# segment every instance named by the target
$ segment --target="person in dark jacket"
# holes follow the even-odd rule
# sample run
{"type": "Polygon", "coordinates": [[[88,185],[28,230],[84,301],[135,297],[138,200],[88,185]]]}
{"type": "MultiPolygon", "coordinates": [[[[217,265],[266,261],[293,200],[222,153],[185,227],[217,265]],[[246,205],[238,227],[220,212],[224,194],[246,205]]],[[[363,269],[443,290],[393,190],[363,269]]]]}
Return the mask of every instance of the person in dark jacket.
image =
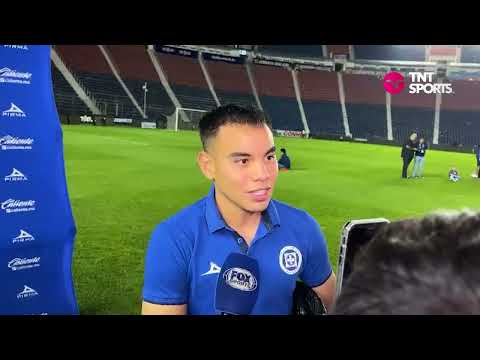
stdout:
{"type": "Polygon", "coordinates": [[[415,151],[417,151],[417,143],[418,145],[417,139],[417,135],[416,133],[412,133],[407,141],[403,144],[402,149],[401,156],[403,160],[402,177],[403,178],[407,178],[407,175],[408,167],[410,164],[414,157],[415,151]]]}

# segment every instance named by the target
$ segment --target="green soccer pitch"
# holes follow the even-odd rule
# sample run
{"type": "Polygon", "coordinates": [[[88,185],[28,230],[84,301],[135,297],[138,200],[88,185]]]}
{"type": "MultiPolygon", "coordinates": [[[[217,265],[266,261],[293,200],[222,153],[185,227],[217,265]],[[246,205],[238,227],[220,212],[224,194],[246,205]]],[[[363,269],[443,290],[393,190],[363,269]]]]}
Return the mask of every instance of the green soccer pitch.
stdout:
{"type": "MultiPolygon", "coordinates": [[[[149,129],[63,125],[65,159],[68,188],[77,228],[73,264],[74,283],[81,314],[140,314],[144,256],[150,235],[156,224],[207,194],[210,184],[202,175],[196,164],[196,153],[201,148],[198,133],[149,129]]],[[[292,161],[292,171],[279,173],[274,198],[307,211],[317,219],[327,239],[332,265],[336,270],[341,229],[345,222],[352,219],[383,217],[392,220],[421,216],[438,209],[480,208],[480,181],[470,177],[476,166],[474,155],[429,150],[426,155],[424,179],[401,179],[400,147],[291,138],[275,138],[277,149],[285,146],[292,161]],[[447,174],[451,166],[456,166],[463,179],[457,183],[449,182],[447,174]]]]}

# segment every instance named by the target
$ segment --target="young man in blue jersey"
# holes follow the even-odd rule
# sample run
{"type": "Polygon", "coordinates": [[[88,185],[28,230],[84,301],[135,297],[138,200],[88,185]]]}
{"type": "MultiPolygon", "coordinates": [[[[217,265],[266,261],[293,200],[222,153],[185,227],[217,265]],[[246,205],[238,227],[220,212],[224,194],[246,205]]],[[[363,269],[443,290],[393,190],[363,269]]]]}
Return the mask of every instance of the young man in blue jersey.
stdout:
{"type": "Polygon", "coordinates": [[[142,314],[217,314],[214,305],[215,292],[218,275],[227,256],[234,252],[243,253],[257,260],[259,264],[260,275],[259,295],[251,314],[290,314],[292,310],[292,297],[298,277],[319,296],[329,311],[334,303],[336,277],[329,262],[326,242],[321,230],[314,218],[304,211],[271,199],[278,173],[273,135],[264,113],[259,110],[232,105],[225,105],[207,114],[201,120],[199,126],[203,149],[197,156],[197,162],[202,172],[212,183],[209,194],[197,202],[160,223],[153,232],[146,254],[143,295],[142,314]]]}

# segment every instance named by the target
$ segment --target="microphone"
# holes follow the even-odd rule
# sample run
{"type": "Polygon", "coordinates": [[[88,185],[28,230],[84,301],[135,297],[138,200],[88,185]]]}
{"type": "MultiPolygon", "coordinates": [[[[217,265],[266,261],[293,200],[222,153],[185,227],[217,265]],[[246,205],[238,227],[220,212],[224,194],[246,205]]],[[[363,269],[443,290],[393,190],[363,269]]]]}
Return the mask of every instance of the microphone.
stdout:
{"type": "Polygon", "coordinates": [[[215,298],[215,309],[223,315],[246,315],[250,314],[258,298],[259,286],[259,266],[257,260],[245,255],[238,253],[231,253],[224,262],[218,277],[215,298]]]}

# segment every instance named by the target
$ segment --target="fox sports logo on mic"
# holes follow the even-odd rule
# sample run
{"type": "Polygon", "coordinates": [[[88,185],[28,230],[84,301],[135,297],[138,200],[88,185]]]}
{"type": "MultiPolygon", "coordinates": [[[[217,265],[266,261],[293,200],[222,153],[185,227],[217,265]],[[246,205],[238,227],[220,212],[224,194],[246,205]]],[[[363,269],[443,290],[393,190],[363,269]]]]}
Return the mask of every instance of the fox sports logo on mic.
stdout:
{"type": "Polygon", "coordinates": [[[235,267],[229,269],[225,272],[223,276],[226,284],[233,288],[243,291],[254,291],[257,287],[257,281],[255,277],[251,272],[247,270],[242,268],[235,267]]]}

